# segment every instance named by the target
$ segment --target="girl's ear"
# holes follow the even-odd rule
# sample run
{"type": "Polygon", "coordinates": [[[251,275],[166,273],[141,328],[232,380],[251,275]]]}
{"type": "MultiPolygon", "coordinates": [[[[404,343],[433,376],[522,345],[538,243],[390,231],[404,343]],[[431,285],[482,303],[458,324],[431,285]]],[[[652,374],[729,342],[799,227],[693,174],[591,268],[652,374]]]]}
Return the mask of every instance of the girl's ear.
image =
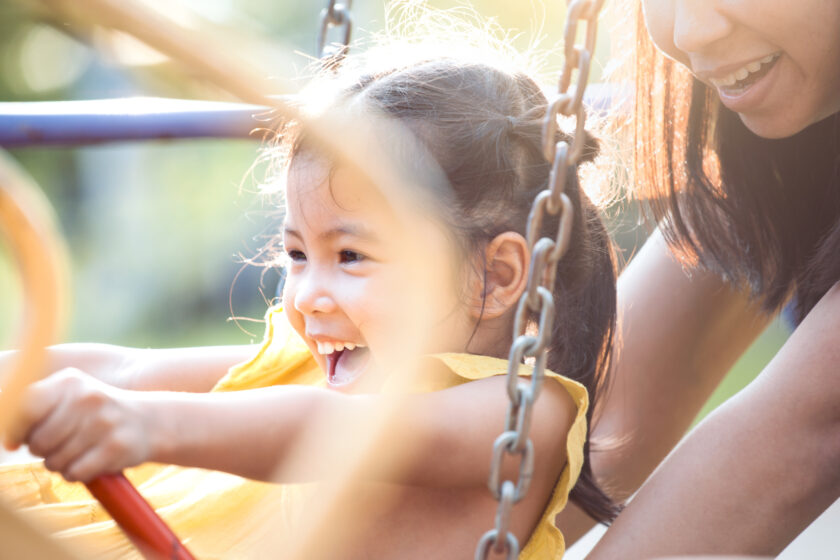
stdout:
{"type": "Polygon", "coordinates": [[[498,235],[487,245],[484,257],[484,269],[479,271],[473,283],[471,313],[475,319],[490,319],[498,317],[515,307],[527,284],[527,276],[530,258],[526,238],[515,232],[509,231],[498,235]]]}

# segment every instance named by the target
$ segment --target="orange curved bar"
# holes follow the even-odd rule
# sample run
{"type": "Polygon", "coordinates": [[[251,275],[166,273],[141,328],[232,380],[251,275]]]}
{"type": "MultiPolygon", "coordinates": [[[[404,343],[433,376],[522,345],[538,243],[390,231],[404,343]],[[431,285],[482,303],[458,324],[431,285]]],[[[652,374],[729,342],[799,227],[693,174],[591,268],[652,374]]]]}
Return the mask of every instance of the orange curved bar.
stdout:
{"type": "MultiPolygon", "coordinates": [[[[12,160],[0,152],[0,233],[9,241],[9,248],[20,270],[24,296],[24,316],[17,358],[11,370],[2,378],[3,390],[0,394],[0,432],[16,412],[26,387],[44,375],[45,347],[55,340],[64,316],[64,292],[67,281],[67,253],[48,202],[36,185],[12,160]]],[[[152,559],[195,560],[172,532],[124,476],[120,474],[100,477],[88,484],[88,488],[147,558],[152,559]]]]}
{"type": "Polygon", "coordinates": [[[10,419],[14,417],[26,387],[44,375],[45,347],[56,339],[64,318],[67,253],[58,230],[53,212],[46,198],[34,182],[4,153],[0,151],[0,235],[7,241],[9,250],[16,262],[20,275],[24,303],[22,323],[19,330],[20,339],[15,342],[18,351],[11,369],[0,380],[3,384],[0,394],[0,431],[4,430],[10,419]]]}

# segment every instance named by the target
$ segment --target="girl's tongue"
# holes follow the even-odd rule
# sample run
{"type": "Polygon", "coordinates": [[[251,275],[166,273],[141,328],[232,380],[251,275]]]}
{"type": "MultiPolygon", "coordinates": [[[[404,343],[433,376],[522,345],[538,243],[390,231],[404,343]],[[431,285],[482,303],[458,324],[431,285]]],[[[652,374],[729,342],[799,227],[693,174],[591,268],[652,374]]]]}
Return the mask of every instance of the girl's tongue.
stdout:
{"type": "Polygon", "coordinates": [[[327,367],[327,381],[330,386],[345,388],[358,379],[364,371],[369,359],[370,354],[367,347],[357,347],[352,350],[345,349],[326,355],[327,367]]]}

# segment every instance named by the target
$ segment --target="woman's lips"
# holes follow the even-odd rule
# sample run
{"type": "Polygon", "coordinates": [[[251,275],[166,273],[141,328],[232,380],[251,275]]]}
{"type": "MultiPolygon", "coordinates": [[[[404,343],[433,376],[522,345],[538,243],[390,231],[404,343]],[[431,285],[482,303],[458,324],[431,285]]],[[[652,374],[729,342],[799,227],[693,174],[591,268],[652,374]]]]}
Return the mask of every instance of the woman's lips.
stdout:
{"type": "Polygon", "coordinates": [[[725,86],[721,85],[716,86],[719,97],[724,106],[737,113],[745,113],[758,107],[765,99],[771,91],[782,66],[782,57],[776,57],[767,67],[756,73],[755,77],[749,77],[744,81],[725,86]]]}
{"type": "Polygon", "coordinates": [[[760,75],[764,75],[775,63],[781,53],[772,53],[761,58],[744,63],[737,67],[730,67],[731,71],[724,72],[720,70],[712,74],[704,76],[713,86],[723,88],[742,88],[746,82],[755,82],[760,75]]]}

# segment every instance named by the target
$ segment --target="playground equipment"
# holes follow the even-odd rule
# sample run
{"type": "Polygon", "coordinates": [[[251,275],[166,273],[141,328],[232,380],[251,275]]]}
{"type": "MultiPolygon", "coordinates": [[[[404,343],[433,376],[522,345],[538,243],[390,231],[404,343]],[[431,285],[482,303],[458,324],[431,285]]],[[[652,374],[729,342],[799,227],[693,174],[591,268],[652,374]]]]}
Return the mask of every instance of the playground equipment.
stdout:
{"type": "MultiPolygon", "coordinates": [[[[60,328],[66,277],[64,272],[65,250],[57,233],[51,209],[42,194],[9,159],[4,156],[0,158],[0,230],[20,272],[25,314],[20,327],[17,360],[4,379],[3,390],[0,394],[0,429],[4,426],[16,412],[18,402],[27,385],[36,379],[44,364],[44,347],[54,340],[60,328]]],[[[46,540],[28,523],[0,505],[0,538],[5,552],[17,557],[72,558],[69,554],[56,544],[46,540]]]]}
{"type": "MultiPolygon", "coordinates": [[[[516,559],[520,545],[510,529],[511,509],[527,492],[534,465],[533,446],[528,436],[532,411],[542,385],[554,309],[552,295],[556,267],[569,245],[573,217],[571,203],[563,191],[582,155],[586,109],[583,102],[597,30],[597,19],[604,0],[572,0],[569,4],[565,29],[565,60],[556,95],[550,101],[543,128],[543,152],[552,167],[549,185],[534,201],[527,229],[532,262],[527,288],[519,303],[509,358],[507,391],[510,401],[505,428],[494,444],[489,489],[499,503],[495,526],[482,536],[476,548],[475,559],[486,558],[491,550],[516,559]],[[576,133],[571,143],[554,141],[560,114],[573,120],[576,133]],[[518,481],[501,480],[501,466],[506,455],[516,458],[520,465],[518,481]],[[538,237],[542,221],[549,215],[560,217],[556,237],[538,237]],[[534,358],[535,367],[529,383],[518,376],[518,365],[526,358],[534,358]],[[577,43],[580,23],[585,27],[582,44],[577,43]],[[530,322],[537,325],[536,333],[526,332],[530,322]]],[[[176,112],[176,128],[191,138],[225,130],[232,135],[243,135],[249,115],[257,108],[269,107],[283,118],[303,119],[294,106],[282,97],[268,95],[277,84],[270,83],[241,62],[216,53],[208,57],[205,37],[173,27],[170,22],[135,4],[105,0],[89,0],[84,7],[57,0],[46,3],[72,19],[84,19],[95,13],[96,22],[130,34],[188,67],[225,91],[254,106],[205,106],[230,120],[209,129],[200,126],[212,117],[207,112],[176,112]]],[[[6,208],[24,208],[27,202],[2,207],[1,222],[15,249],[24,279],[50,278],[35,283],[24,299],[40,320],[38,329],[24,330],[23,357],[0,398],[0,429],[13,408],[2,404],[14,402],[41,368],[44,346],[55,339],[56,325],[48,317],[60,299],[62,280],[55,232],[49,232],[39,244],[25,244],[23,232],[39,229],[6,212],[6,208]]],[[[101,477],[89,487],[147,557],[192,558],[123,476],[101,477]]],[[[304,119],[313,136],[364,170],[379,185],[412,183],[406,171],[383,162],[369,163],[347,138],[353,138],[352,121],[331,113],[320,119],[304,119]],[[338,125],[346,134],[334,134],[338,125]]],[[[0,138],[4,146],[56,142],[94,142],[112,139],[167,137],[173,135],[162,110],[155,126],[143,125],[132,131],[119,126],[80,137],[62,133],[63,127],[19,127],[0,138]]],[[[337,67],[349,48],[352,21],[349,1],[343,4],[330,0],[321,17],[317,49],[327,67],[337,67]],[[327,47],[326,36],[335,27],[344,39],[337,46],[327,47]]],[[[19,106],[19,114],[33,122],[34,116],[19,106]]],[[[103,117],[106,128],[118,123],[103,117]]],[[[125,115],[123,124],[132,120],[125,115]]]]}

